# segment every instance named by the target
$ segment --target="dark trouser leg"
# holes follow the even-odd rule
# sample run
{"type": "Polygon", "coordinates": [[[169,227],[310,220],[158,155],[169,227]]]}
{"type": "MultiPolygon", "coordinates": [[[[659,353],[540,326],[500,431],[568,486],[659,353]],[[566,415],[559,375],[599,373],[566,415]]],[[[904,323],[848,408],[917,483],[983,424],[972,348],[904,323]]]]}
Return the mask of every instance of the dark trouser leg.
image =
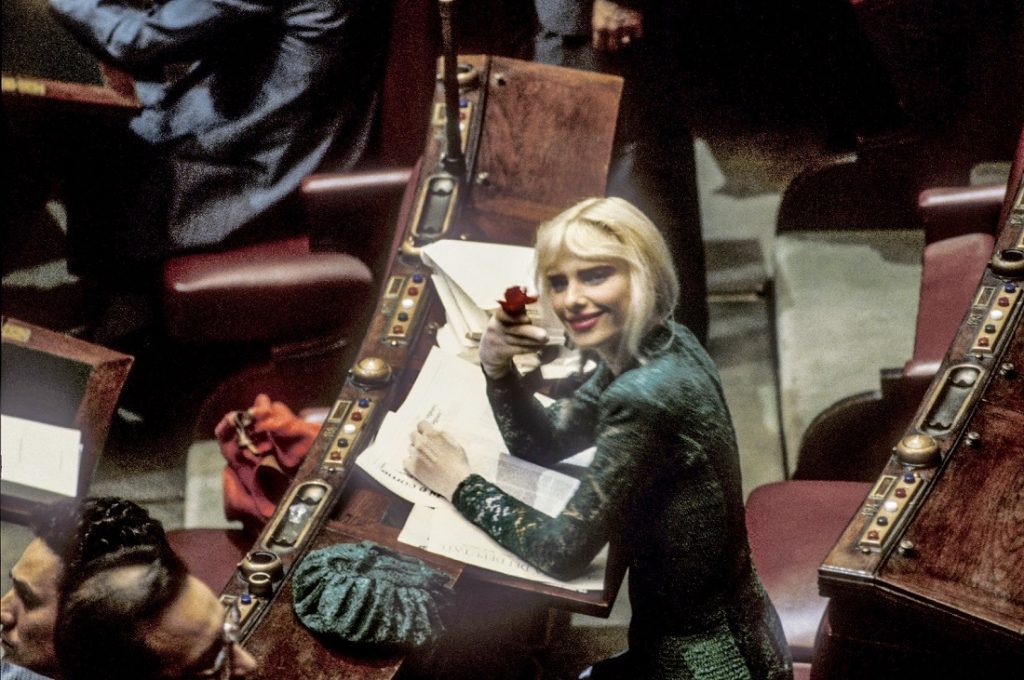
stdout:
{"type": "Polygon", "coordinates": [[[157,150],[136,137],[121,124],[115,122],[108,125],[97,125],[86,135],[76,140],[72,152],[68,154],[68,166],[64,181],[64,198],[68,213],[68,266],[72,272],[96,281],[105,287],[118,289],[133,288],[138,276],[149,277],[165,255],[165,201],[173,189],[157,150]]]}
{"type": "Polygon", "coordinates": [[[682,147],[671,163],[660,162],[645,155],[643,147],[628,145],[619,153],[613,163],[609,178],[608,195],[624,198],[640,208],[662,231],[675,264],[680,285],[680,300],[675,313],[675,319],[688,327],[702,343],[706,343],[708,330],[708,315],[705,261],[695,175],[695,163],[691,144],[688,148],[682,147]]]}
{"type": "Polygon", "coordinates": [[[608,60],[626,79],[620,110],[617,150],[607,193],[629,199],[649,216],[662,231],[676,267],[680,285],[680,300],[675,313],[676,320],[689,327],[703,344],[707,342],[708,318],[705,260],[692,135],[689,128],[686,104],[686,75],[676,35],[664,27],[672,25],[671,18],[654,18],[649,29],[634,51],[608,60]]]}

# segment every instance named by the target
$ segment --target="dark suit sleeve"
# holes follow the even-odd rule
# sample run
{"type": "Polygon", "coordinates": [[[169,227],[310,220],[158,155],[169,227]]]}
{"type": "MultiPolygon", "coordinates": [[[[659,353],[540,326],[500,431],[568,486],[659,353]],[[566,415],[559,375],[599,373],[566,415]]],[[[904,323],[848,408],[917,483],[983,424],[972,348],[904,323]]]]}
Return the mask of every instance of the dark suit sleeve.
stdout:
{"type": "Polygon", "coordinates": [[[51,11],[83,42],[124,68],[143,68],[166,63],[192,61],[221,40],[225,29],[252,19],[270,15],[278,10],[273,0],[174,0],[146,9],[104,0],[50,0],[51,11]]]}

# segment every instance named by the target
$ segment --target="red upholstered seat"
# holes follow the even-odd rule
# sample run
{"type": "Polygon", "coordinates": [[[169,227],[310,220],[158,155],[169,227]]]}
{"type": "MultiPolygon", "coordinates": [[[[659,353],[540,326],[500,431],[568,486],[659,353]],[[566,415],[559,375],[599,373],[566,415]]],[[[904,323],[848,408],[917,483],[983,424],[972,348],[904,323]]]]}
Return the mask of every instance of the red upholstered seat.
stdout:
{"type": "Polygon", "coordinates": [[[867,495],[871,485],[864,482],[791,480],[762,485],[751,492],[746,504],[746,522],[754,564],[769,596],[779,614],[787,640],[795,662],[811,663],[817,630],[828,600],[818,594],[817,569],[867,495]]]}
{"type": "Polygon", "coordinates": [[[220,593],[231,577],[239,563],[251,546],[252,542],[241,529],[225,529],[195,528],[167,531],[167,537],[171,546],[185,563],[192,575],[206,584],[216,593],[220,593]]]}
{"type": "Polygon", "coordinates": [[[166,330],[173,339],[186,342],[285,342],[346,328],[350,322],[363,320],[361,309],[370,297],[373,284],[371,271],[361,260],[341,252],[311,252],[309,238],[303,236],[257,244],[222,252],[189,254],[171,258],[164,266],[164,303],[166,330]]]}

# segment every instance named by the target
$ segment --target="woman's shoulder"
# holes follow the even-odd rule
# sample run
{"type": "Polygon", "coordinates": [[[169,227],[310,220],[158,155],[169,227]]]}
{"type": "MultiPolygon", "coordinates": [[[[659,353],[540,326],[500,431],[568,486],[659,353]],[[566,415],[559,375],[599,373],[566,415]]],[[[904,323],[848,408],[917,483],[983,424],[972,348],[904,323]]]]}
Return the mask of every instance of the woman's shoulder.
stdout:
{"type": "Polygon", "coordinates": [[[712,362],[692,333],[682,326],[670,321],[667,328],[652,338],[654,347],[646,346],[649,351],[645,361],[618,376],[603,395],[607,401],[628,403],[634,408],[657,412],[677,410],[680,401],[688,401],[694,398],[702,399],[718,394],[720,390],[717,372],[712,362]]]}

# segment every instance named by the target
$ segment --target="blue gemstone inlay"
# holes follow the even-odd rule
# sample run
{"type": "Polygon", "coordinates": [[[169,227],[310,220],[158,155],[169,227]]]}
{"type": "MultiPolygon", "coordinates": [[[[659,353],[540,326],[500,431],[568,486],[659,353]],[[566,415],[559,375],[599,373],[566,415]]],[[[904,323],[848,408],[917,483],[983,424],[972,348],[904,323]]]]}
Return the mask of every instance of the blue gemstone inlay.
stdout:
{"type": "Polygon", "coordinates": [[[362,408],[365,408],[369,406],[370,402],[370,400],[366,398],[360,398],[358,401],[358,406],[362,408]]]}

